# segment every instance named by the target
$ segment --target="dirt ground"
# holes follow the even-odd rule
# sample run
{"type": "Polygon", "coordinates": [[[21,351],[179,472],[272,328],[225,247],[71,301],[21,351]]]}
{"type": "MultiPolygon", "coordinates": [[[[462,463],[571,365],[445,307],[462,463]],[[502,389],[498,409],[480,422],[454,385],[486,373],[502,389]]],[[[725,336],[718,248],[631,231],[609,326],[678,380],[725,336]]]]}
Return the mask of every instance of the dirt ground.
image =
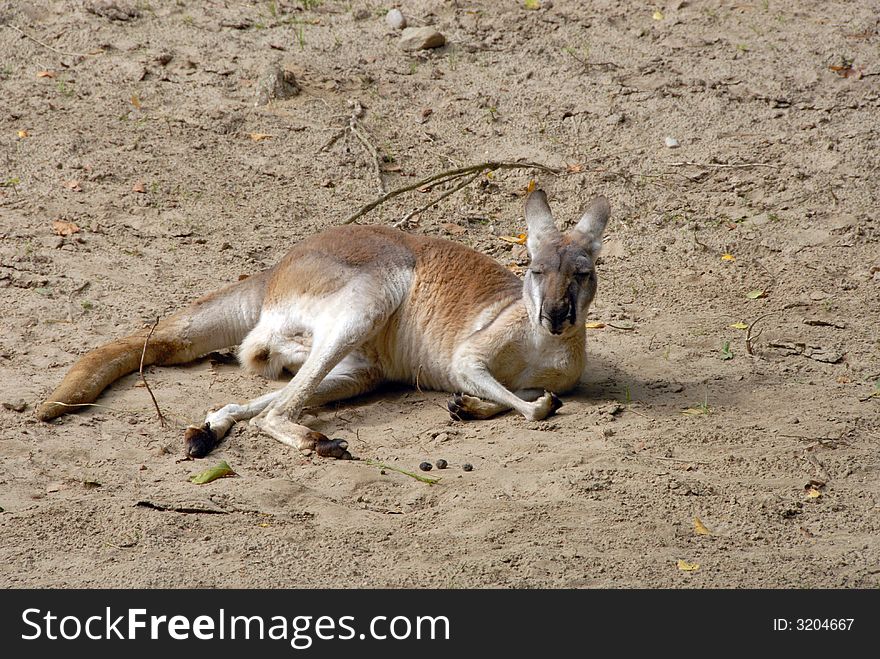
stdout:
{"type": "MultiPolygon", "coordinates": [[[[406,52],[379,2],[0,1],[0,502],[0,587],[820,587],[880,587],[880,398],[880,175],[880,3],[771,0],[639,3],[609,1],[409,2],[400,5],[412,26],[434,25],[448,40],[440,49],[406,52]],[[536,424],[509,414],[487,422],[457,423],[445,411],[446,394],[394,388],[305,417],[313,428],[348,440],[358,461],[306,458],[241,423],[207,460],[182,461],[182,429],[213,408],[251,398],[279,385],[250,377],[221,355],[184,367],[150,367],[145,374],[171,425],[163,430],[137,374],[117,382],[92,408],[46,425],[33,411],[84,351],[155,321],[208,290],[274,264],[298,238],[339,222],[379,194],[372,148],[376,150],[387,190],[439,171],[489,160],[529,160],[567,170],[560,176],[522,169],[488,175],[418,216],[408,230],[462,241],[517,269],[526,264],[523,249],[500,238],[523,232],[523,193],[531,177],[547,190],[559,222],[572,222],[593,194],[606,194],[614,207],[590,320],[587,372],[556,417],[536,424]],[[414,472],[421,461],[449,461],[436,486],[366,464],[368,457],[414,472]],[[224,458],[239,475],[197,487],[187,478],[224,458]],[[298,87],[266,96],[273,66],[293,73],[298,87]],[[749,355],[743,326],[755,322],[749,355]]],[[[359,221],[389,225],[449,188],[398,196],[359,221]]]]}

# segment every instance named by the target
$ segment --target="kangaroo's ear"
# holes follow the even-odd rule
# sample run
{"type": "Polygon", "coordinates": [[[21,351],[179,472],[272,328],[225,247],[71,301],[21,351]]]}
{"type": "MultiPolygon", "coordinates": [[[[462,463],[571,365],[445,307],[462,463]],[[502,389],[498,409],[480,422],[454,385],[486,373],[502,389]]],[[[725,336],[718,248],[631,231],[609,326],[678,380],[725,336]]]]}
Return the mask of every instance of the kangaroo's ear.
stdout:
{"type": "Polygon", "coordinates": [[[575,239],[591,249],[594,254],[598,254],[602,247],[602,236],[611,213],[609,201],[602,195],[592,200],[575,227],[572,228],[570,232],[575,239]]]}
{"type": "Polygon", "coordinates": [[[538,189],[530,193],[525,206],[525,217],[528,229],[527,248],[529,253],[532,258],[541,246],[558,234],[546,196],[543,190],[538,189]]]}

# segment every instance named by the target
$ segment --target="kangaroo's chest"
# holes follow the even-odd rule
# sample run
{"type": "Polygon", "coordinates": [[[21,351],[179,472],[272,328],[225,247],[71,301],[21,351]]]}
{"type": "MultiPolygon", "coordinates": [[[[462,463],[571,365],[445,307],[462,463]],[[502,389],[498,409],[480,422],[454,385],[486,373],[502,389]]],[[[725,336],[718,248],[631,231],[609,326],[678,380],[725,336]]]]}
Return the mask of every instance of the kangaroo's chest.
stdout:
{"type": "Polygon", "coordinates": [[[537,337],[531,340],[511,341],[500,349],[489,362],[490,371],[496,379],[512,390],[537,388],[558,392],[563,392],[575,386],[583,370],[585,358],[583,340],[572,339],[562,340],[552,337],[537,337]]]}

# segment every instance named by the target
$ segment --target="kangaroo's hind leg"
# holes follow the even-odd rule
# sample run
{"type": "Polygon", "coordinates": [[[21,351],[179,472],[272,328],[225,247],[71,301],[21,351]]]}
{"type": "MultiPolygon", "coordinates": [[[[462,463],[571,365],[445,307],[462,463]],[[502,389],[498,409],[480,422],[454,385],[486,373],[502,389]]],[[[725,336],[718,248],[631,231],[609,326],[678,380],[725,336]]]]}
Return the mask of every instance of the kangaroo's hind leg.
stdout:
{"type": "MultiPolygon", "coordinates": [[[[343,359],[318,386],[306,403],[306,407],[315,407],[350,398],[372,390],[382,379],[381,372],[374,360],[370,360],[366,351],[360,349],[343,359]]],[[[236,422],[249,420],[261,413],[283,393],[283,388],[254,399],[243,405],[230,404],[208,415],[202,427],[192,426],[187,429],[185,437],[187,453],[190,457],[201,458],[214,448],[236,422]]],[[[314,450],[321,456],[346,458],[347,443],[342,440],[333,440],[302,425],[291,423],[285,427],[285,432],[276,434],[276,427],[264,428],[258,420],[254,425],[284,443],[300,450],[314,450]]]]}

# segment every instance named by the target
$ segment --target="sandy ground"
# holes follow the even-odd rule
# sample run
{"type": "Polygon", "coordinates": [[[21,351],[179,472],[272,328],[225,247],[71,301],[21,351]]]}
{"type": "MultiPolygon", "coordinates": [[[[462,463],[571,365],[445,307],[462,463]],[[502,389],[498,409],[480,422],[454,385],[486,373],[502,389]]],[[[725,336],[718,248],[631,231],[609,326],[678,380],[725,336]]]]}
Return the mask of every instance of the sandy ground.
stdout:
{"type": "MultiPolygon", "coordinates": [[[[408,53],[383,18],[390,5],[362,2],[37,1],[0,4],[0,326],[0,585],[50,587],[871,587],[880,581],[880,384],[880,240],[877,155],[880,151],[880,2],[749,2],[414,2],[401,5],[412,26],[433,25],[448,38],[444,48],[408,53]],[[182,428],[212,409],[274,388],[217,356],[186,367],[149,368],[146,378],[173,426],[162,429],[138,376],[125,377],[98,401],[103,405],[46,425],[32,411],[84,351],[152,322],[207,291],[273,264],[297,239],[343,219],[379,194],[373,156],[345,127],[357,102],[365,109],[357,124],[380,155],[387,190],[445,169],[492,159],[537,161],[569,170],[560,176],[524,170],[495,173],[424,212],[410,231],[460,240],[515,268],[526,264],[522,249],[498,238],[523,232],[522,194],[531,177],[548,191],[558,219],[570,223],[593,194],[607,194],[614,209],[590,322],[585,380],[554,418],[535,424],[510,414],[487,422],[454,423],[444,409],[445,393],[392,389],[306,417],[314,429],[349,440],[354,454],[414,471],[423,460],[451,463],[435,487],[364,463],[306,458],[241,424],[206,461],[182,461],[182,428]],[[266,74],[276,65],[294,74],[300,92],[257,105],[266,74]],[[196,487],[187,478],[224,458],[239,475],[196,487]],[[753,330],[753,355],[747,354],[743,328],[763,316],[753,330]],[[695,516],[710,533],[696,533],[695,516]]],[[[399,196],[361,221],[390,224],[443,191],[399,196]]]]}

